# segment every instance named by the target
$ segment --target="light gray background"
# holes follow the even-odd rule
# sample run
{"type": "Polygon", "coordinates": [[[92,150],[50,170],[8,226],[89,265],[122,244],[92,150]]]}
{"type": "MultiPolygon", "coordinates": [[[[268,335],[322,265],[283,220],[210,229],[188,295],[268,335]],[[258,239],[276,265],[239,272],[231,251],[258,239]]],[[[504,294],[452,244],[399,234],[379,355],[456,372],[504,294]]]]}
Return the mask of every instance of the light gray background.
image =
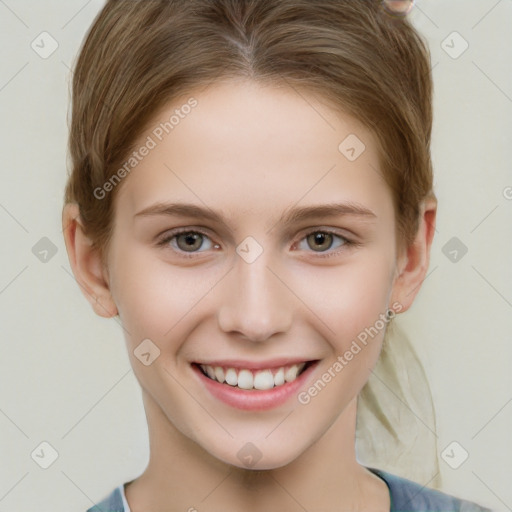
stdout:
{"type": "MultiPolygon", "coordinates": [[[[0,147],[1,151],[0,222],[2,241],[0,268],[0,321],[2,340],[0,403],[0,511],[42,512],[84,511],[118,485],[139,475],[147,461],[147,432],[139,388],[129,364],[121,329],[116,320],[97,317],[82,295],[70,269],[61,230],[62,197],[66,176],[67,113],[70,70],[85,32],[104,3],[99,0],[0,0],[0,147]],[[49,238],[58,251],[44,263],[31,251],[43,236],[49,238]],[[34,40],[41,52],[51,49],[49,38],[41,42],[45,30],[59,43],[56,52],[44,59],[30,47],[34,40]],[[45,441],[59,453],[55,462],[43,470],[37,462],[49,461],[50,449],[39,445],[45,441]]],[[[435,167],[435,190],[440,202],[430,270],[412,310],[398,317],[397,322],[406,329],[427,370],[436,408],[439,452],[443,490],[500,510],[512,510],[511,461],[512,379],[510,369],[512,350],[512,227],[512,0],[418,0],[410,18],[430,42],[435,88],[435,117],[432,149],[435,167]],[[440,454],[454,440],[470,454],[458,469],[452,469],[440,454]],[[469,249],[454,263],[442,251],[454,236],[469,249]],[[452,32],[456,31],[470,46],[459,56],[465,42],[452,32]]]]}

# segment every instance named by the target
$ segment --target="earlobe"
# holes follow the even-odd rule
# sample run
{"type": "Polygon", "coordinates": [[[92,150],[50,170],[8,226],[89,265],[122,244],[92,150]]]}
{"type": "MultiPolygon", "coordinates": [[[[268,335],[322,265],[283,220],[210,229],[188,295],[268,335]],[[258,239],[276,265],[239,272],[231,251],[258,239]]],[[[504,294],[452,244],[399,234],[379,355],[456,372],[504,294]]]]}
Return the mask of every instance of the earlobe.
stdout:
{"type": "Polygon", "coordinates": [[[69,203],[64,206],[62,216],[63,234],[71,268],[83,294],[92,306],[95,313],[102,317],[107,318],[117,315],[117,307],[114,302],[111,294],[106,270],[103,266],[100,253],[92,247],[91,241],[85,234],[80,219],[78,204],[69,203]]]}
{"type": "Polygon", "coordinates": [[[401,312],[407,311],[412,304],[427,274],[430,261],[430,253],[436,224],[437,202],[436,198],[429,198],[423,202],[420,212],[420,221],[418,230],[414,241],[407,249],[400,260],[397,274],[394,279],[390,303],[399,302],[402,307],[401,312]]]}

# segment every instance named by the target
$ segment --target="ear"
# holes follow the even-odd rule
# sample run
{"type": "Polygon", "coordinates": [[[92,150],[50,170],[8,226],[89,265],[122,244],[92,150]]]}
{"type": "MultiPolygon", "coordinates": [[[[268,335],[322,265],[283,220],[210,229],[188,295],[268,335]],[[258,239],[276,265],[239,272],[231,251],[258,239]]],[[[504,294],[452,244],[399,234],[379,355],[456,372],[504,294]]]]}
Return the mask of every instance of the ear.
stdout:
{"type": "Polygon", "coordinates": [[[110,292],[107,269],[103,266],[99,251],[92,248],[92,241],[85,236],[83,226],[80,221],[79,208],[76,203],[69,203],[64,206],[62,214],[63,233],[68,256],[73,273],[84,295],[97,315],[107,318],[117,315],[117,309],[110,292]]]}
{"type": "Polygon", "coordinates": [[[405,312],[409,309],[420,288],[422,283],[426,276],[429,267],[430,259],[430,252],[436,224],[437,202],[438,201],[434,198],[424,200],[420,210],[420,220],[418,230],[415,239],[411,245],[400,255],[396,273],[393,284],[390,304],[399,303],[401,308],[397,313],[405,312]]]}

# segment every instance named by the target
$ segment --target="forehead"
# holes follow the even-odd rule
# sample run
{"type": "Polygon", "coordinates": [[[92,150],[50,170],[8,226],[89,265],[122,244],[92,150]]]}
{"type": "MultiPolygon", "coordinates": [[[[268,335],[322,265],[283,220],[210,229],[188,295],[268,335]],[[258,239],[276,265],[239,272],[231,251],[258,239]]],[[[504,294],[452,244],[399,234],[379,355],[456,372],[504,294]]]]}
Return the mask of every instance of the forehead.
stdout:
{"type": "Polygon", "coordinates": [[[265,86],[247,81],[231,81],[213,85],[206,89],[195,90],[168,105],[157,114],[135,147],[147,145],[152,147],[129,174],[119,192],[118,204],[126,213],[138,211],[157,201],[183,201],[212,206],[222,203],[223,210],[240,216],[246,213],[269,216],[274,206],[280,210],[298,202],[315,204],[349,200],[389,210],[391,198],[381,174],[377,149],[373,135],[357,120],[336,111],[320,98],[291,87],[265,86]]]}

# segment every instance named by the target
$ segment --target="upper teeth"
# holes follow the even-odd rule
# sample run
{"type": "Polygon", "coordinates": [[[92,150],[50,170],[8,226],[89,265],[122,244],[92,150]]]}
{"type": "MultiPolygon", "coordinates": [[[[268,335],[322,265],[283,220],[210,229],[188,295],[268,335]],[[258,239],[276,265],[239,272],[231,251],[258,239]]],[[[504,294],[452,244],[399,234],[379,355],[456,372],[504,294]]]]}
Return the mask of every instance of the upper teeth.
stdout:
{"type": "Polygon", "coordinates": [[[264,390],[270,389],[276,386],[280,386],[287,382],[293,382],[306,364],[306,362],[296,364],[277,369],[265,369],[254,372],[248,369],[236,369],[232,367],[224,368],[218,366],[214,367],[204,364],[199,365],[202,369],[211,379],[247,390],[253,389],[264,390]]]}

